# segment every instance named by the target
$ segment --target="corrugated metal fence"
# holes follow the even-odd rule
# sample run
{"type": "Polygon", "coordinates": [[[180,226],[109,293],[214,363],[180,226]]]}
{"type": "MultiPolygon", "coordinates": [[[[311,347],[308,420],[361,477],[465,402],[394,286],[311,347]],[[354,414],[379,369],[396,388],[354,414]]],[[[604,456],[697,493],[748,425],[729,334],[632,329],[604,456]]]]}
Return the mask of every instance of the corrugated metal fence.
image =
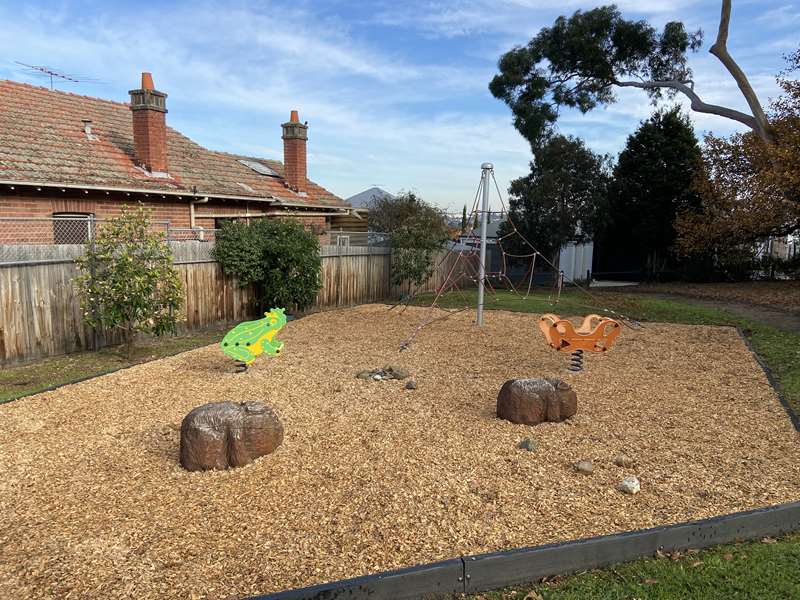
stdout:
{"type": "MultiPolygon", "coordinates": [[[[79,299],[72,281],[78,272],[73,260],[83,249],[79,244],[48,245],[45,258],[38,255],[38,250],[28,247],[30,261],[0,264],[0,364],[7,364],[95,348],[95,333],[83,323],[79,299]]],[[[254,316],[252,288],[240,288],[236,281],[223,275],[220,265],[209,257],[210,242],[196,241],[171,242],[177,268],[184,283],[184,320],[180,327],[188,330],[241,321],[254,316]]],[[[322,246],[322,285],[315,307],[325,308],[391,300],[408,291],[391,285],[391,250],[383,247],[322,246]]],[[[442,262],[423,290],[433,290],[442,283],[453,266],[456,256],[451,254],[442,262]]],[[[102,336],[106,345],[119,342],[119,337],[110,332],[102,336]]]]}

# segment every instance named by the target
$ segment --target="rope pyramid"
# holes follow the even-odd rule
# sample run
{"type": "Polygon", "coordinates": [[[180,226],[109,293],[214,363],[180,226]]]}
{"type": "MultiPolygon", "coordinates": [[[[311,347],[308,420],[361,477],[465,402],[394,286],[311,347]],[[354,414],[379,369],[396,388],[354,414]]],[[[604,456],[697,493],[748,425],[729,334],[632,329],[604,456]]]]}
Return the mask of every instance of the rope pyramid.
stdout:
{"type": "MultiPolygon", "coordinates": [[[[596,304],[599,300],[587,287],[566,276],[562,270],[540,251],[521,233],[505,203],[492,169],[490,174],[501,205],[501,214],[506,215],[509,232],[496,240],[502,256],[501,267],[498,271],[486,270],[484,279],[485,291],[493,295],[494,302],[498,300],[496,286],[492,284],[492,280],[503,283],[522,300],[530,298],[537,259],[552,268],[554,273],[554,285],[547,299],[553,306],[559,303],[565,282],[583,293],[596,304]],[[530,264],[521,279],[515,283],[508,274],[509,259],[530,259],[530,264]],[[507,251],[502,242],[514,237],[518,238],[523,246],[531,251],[523,254],[515,254],[507,251]]],[[[466,243],[453,244],[437,262],[434,270],[438,270],[452,255],[457,255],[443,282],[436,290],[434,298],[421,322],[416,326],[408,338],[399,344],[402,351],[408,349],[420,331],[432,323],[471,309],[471,302],[463,290],[464,281],[474,284],[480,284],[479,263],[479,253],[480,237],[476,232],[473,224],[477,222],[477,216],[483,212],[478,206],[485,181],[482,177],[476,191],[467,222],[466,243]],[[438,304],[443,295],[449,292],[457,292],[464,301],[464,306],[460,308],[447,308],[438,304]]],[[[639,322],[609,308],[602,308],[604,312],[612,315],[622,323],[632,327],[642,327],[639,322]]],[[[423,286],[419,285],[408,297],[393,307],[403,304],[402,312],[417,298],[423,286]]]]}

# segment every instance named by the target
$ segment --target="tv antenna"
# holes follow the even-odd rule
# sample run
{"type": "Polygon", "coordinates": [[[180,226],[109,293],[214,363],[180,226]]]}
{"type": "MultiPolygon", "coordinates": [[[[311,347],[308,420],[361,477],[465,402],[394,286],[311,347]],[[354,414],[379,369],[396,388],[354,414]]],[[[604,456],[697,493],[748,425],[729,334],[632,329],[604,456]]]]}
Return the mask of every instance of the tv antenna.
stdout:
{"type": "Polygon", "coordinates": [[[49,78],[50,84],[50,89],[53,90],[55,81],[60,80],[72,83],[99,83],[100,80],[76,74],[68,74],[44,65],[32,65],[18,61],[14,62],[23,67],[29,72],[39,76],[49,78]]]}

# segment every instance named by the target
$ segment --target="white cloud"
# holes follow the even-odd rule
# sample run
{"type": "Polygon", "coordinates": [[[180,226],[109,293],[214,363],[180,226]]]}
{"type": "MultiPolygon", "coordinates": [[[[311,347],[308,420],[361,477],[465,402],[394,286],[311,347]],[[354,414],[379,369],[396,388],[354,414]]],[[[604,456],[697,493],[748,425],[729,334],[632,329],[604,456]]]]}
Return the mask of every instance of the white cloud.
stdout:
{"type": "MultiPolygon", "coordinates": [[[[522,33],[532,35],[542,27],[550,24],[556,15],[595,8],[599,3],[582,0],[466,0],[459,2],[410,2],[398,3],[379,11],[373,17],[371,21],[385,25],[407,27],[423,31],[430,35],[447,37],[470,36],[485,33],[522,33]]],[[[662,23],[671,18],[676,18],[689,7],[699,4],[700,0],[618,0],[614,2],[621,11],[652,16],[656,23],[662,23]]]]}
{"type": "Polygon", "coordinates": [[[771,27],[784,27],[788,24],[796,23],[800,23],[800,7],[789,5],[783,5],[765,11],[757,20],[762,23],[764,23],[771,27]]]}
{"type": "MultiPolygon", "coordinates": [[[[0,6],[0,55],[35,64],[50,64],[105,80],[105,85],[81,86],[74,91],[125,101],[141,70],[153,71],[157,87],[169,93],[170,124],[210,148],[280,159],[280,124],[294,107],[310,122],[309,164],[313,178],[344,197],[377,183],[390,190],[415,188],[425,197],[456,210],[471,201],[483,161],[494,161],[500,186],[525,173],[531,156],[527,142],[512,128],[510,112],[486,91],[497,57],[515,43],[523,43],[558,14],[594,5],[574,0],[508,0],[499,3],[486,0],[469,0],[456,3],[385,4],[372,15],[350,22],[310,5],[238,2],[223,7],[207,2],[180,5],[141,4],[128,16],[109,6],[84,13],[66,3],[51,11],[29,6],[18,14],[11,6],[0,6]],[[397,43],[382,43],[380,36],[392,33],[397,43]]],[[[584,137],[595,151],[617,153],[627,136],[653,109],[641,90],[623,90],[617,103],[584,115],[567,111],[560,120],[561,131],[584,137]]],[[[708,101],[743,108],[738,90],[716,60],[704,53],[693,57],[698,92],[708,101]]],[[[745,60],[757,91],[764,97],[775,93],[776,49],[766,53],[764,40],[746,40],[733,49],[745,60]]],[[[661,21],[681,12],[699,20],[696,1],[624,0],[620,8],[661,21]]],[[[720,118],[693,114],[698,129],[726,133],[738,127],[720,118]]],[[[41,83],[9,63],[0,66],[0,76],[41,83]]],[[[768,42],[787,44],[790,34],[768,42]]]]}

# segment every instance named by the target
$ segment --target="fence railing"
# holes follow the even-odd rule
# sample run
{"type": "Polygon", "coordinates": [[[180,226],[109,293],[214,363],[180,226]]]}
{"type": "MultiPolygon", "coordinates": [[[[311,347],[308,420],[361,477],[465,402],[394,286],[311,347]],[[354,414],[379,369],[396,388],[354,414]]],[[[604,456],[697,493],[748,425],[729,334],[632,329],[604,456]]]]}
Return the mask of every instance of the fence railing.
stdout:
{"type": "MultiPolygon", "coordinates": [[[[110,219],[99,219],[91,216],[74,214],[51,217],[0,217],[0,266],[70,262],[82,255],[86,247],[110,223],[110,219]]],[[[200,262],[213,260],[210,254],[218,230],[199,228],[175,228],[166,220],[151,221],[150,230],[163,234],[165,239],[171,246],[176,263],[187,262],[200,262]]]]}
{"type": "MultiPolygon", "coordinates": [[[[84,323],[79,297],[72,282],[79,273],[73,259],[63,259],[55,261],[27,262],[0,267],[0,365],[101,347],[99,340],[107,344],[119,343],[120,337],[113,332],[103,332],[100,336],[84,323]]],[[[183,285],[182,329],[191,330],[229,322],[238,322],[256,316],[253,287],[240,287],[234,279],[225,275],[219,263],[203,257],[214,244],[198,241],[170,242],[174,252],[183,252],[175,260],[183,285]]],[[[314,303],[317,308],[337,307],[395,299],[411,291],[410,285],[397,286],[392,283],[392,257],[390,248],[327,245],[322,247],[321,288],[314,303]]],[[[445,259],[436,261],[439,267],[421,291],[434,291],[450,276],[459,276],[452,272],[457,255],[451,252],[445,259]]]]}
{"type": "Polygon", "coordinates": [[[329,230],[325,232],[332,246],[343,246],[347,247],[351,246],[372,247],[387,247],[391,246],[391,235],[386,233],[372,232],[336,230],[329,230]]]}
{"type": "MultiPolygon", "coordinates": [[[[81,215],[64,215],[51,218],[0,218],[0,365],[99,347],[120,341],[118,333],[93,331],[85,322],[73,279],[78,275],[76,260],[110,221],[81,215]]],[[[207,229],[172,228],[167,220],[152,222],[153,229],[162,233],[170,246],[184,289],[182,328],[196,329],[226,322],[236,322],[255,316],[255,293],[252,287],[240,287],[234,279],[226,275],[212,256],[217,230],[207,229]]],[[[314,306],[321,308],[385,301],[409,293],[409,286],[398,286],[392,283],[392,252],[389,235],[361,232],[330,231],[320,250],[322,260],[321,285],[314,306]]],[[[457,266],[454,262],[456,254],[443,251],[443,259],[423,290],[435,290],[457,266]]]]}
{"type": "MultiPolygon", "coordinates": [[[[0,217],[0,266],[69,262],[82,255],[87,244],[100,233],[111,220],[96,218],[90,215],[66,214],[52,217],[0,217]]],[[[176,263],[212,261],[211,250],[218,234],[218,229],[172,227],[167,220],[151,221],[151,229],[163,234],[171,246],[176,263]]],[[[346,248],[391,248],[391,236],[385,233],[337,230],[329,230],[323,233],[326,245],[340,249],[329,255],[343,255],[341,249],[346,248]]]]}

